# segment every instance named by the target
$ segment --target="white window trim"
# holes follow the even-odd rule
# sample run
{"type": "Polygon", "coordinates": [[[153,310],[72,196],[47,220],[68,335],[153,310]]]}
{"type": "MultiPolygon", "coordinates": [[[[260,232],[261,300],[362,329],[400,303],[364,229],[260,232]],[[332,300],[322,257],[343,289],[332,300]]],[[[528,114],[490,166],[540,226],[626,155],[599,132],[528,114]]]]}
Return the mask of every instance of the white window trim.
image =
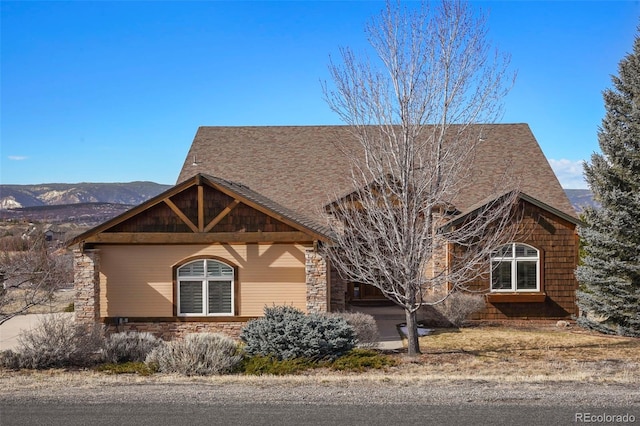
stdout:
{"type": "Polygon", "coordinates": [[[511,245],[511,256],[491,256],[490,261],[490,279],[489,284],[491,293],[531,293],[540,292],[540,251],[534,247],[530,245],[522,243],[511,243],[503,246],[501,248],[511,245]],[[536,262],[536,289],[517,289],[517,265],[518,261],[536,262]],[[500,262],[511,262],[511,289],[493,289],[493,280],[494,264],[500,262]],[[536,251],[536,256],[516,257],[516,246],[525,246],[536,251]]]}
{"type": "Polygon", "coordinates": [[[186,317],[196,317],[209,316],[213,317],[224,316],[235,316],[235,269],[231,266],[219,260],[213,259],[196,259],[182,265],[176,269],[176,290],[177,316],[186,317]],[[231,288],[231,312],[227,313],[208,313],[208,283],[212,281],[225,282],[230,282],[231,288]],[[180,296],[180,286],[182,281],[202,281],[203,311],[199,313],[184,313],[180,312],[181,305],[180,296]],[[230,277],[223,277],[207,276],[208,267],[207,263],[211,261],[222,264],[232,269],[233,273],[230,277]],[[192,263],[200,261],[204,261],[204,277],[200,275],[196,276],[185,275],[180,277],[179,273],[180,269],[192,263]]]}

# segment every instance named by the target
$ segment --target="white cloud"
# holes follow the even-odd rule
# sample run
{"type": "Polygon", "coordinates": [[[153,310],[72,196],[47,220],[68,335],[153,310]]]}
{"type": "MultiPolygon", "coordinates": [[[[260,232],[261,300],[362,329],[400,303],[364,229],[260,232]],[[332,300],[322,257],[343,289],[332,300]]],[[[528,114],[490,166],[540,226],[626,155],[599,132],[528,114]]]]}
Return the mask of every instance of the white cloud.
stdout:
{"type": "Polygon", "coordinates": [[[583,176],[583,168],[584,160],[573,160],[563,159],[557,160],[553,159],[549,159],[549,162],[563,188],[568,189],[587,189],[588,186],[583,176]]]}
{"type": "Polygon", "coordinates": [[[21,156],[11,155],[7,157],[9,158],[7,159],[14,161],[21,161],[26,160],[29,158],[26,156],[21,156]]]}

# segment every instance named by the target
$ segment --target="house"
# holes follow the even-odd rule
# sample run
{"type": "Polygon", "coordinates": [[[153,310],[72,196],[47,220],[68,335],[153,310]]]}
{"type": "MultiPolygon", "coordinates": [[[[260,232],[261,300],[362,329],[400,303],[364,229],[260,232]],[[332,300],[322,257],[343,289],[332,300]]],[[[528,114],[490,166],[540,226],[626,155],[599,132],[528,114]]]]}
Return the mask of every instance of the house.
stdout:
{"type": "MultiPolygon", "coordinates": [[[[336,152],[334,141],[353,138],[347,126],[273,126],[265,127],[202,127],[198,130],[174,188],[75,238],[71,243],[75,248],[76,320],[87,323],[104,322],[120,330],[142,330],[169,337],[192,331],[219,331],[236,336],[247,320],[261,316],[264,305],[289,304],[308,312],[345,310],[349,304],[380,299],[380,293],[373,287],[344,281],[321,254],[320,246],[331,242],[331,232],[323,226],[323,207],[350,191],[347,159],[336,152]]],[[[520,202],[523,208],[522,234],[487,260],[487,276],[471,285],[487,293],[485,309],[477,314],[477,319],[490,320],[568,318],[578,313],[575,301],[576,280],[573,274],[578,258],[577,220],[575,212],[527,124],[495,124],[481,127],[483,138],[472,166],[472,185],[453,200],[459,220],[494,196],[499,175],[514,174],[520,183],[520,202]]]]}

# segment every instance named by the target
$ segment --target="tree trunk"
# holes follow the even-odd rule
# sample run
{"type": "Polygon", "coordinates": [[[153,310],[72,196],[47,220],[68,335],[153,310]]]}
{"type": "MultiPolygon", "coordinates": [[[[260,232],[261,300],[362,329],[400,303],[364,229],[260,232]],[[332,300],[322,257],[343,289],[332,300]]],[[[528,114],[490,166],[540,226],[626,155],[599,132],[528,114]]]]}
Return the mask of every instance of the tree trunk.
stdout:
{"type": "Polygon", "coordinates": [[[418,337],[416,313],[416,311],[405,310],[406,316],[407,333],[408,345],[408,356],[416,356],[420,354],[420,350],[418,337]]]}

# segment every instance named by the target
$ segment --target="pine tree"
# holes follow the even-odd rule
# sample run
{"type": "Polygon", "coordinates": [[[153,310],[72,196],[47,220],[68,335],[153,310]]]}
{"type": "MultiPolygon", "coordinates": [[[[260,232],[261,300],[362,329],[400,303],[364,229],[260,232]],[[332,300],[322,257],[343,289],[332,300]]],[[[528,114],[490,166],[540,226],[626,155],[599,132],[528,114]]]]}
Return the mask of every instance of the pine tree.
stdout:
{"type": "Polygon", "coordinates": [[[640,35],[636,35],[632,52],[622,59],[619,65],[619,76],[612,76],[613,87],[603,93],[606,113],[598,133],[598,139],[602,154],[593,153],[590,164],[585,164],[585,177],[591,188],[595,198],[601,205],[600,209],[588,209],[584,215],[585,224],[580,231],[584,247],[583,261],[576,272],[580,287],[578,294],[578,304],[583,314],[578,320],[578,324],[606,333],[640,337],[640,35]]]}

